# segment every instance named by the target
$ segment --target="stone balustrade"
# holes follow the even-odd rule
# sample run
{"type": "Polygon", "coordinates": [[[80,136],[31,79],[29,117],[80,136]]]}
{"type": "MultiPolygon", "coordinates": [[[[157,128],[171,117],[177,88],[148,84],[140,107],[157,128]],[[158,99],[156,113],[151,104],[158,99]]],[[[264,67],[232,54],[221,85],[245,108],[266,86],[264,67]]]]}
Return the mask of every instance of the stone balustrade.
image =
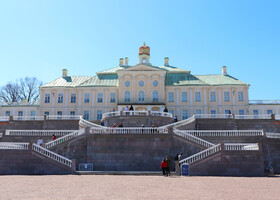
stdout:
{"type": "Polygon", "coordinates": [[[234,136],[238,137],[243,136],[264,136],[264,131],[262,130],[185,130],[181,132],[183,132],[187,134],[189,134],[193,135],[197,137],[222,137],[230,137],[234,136]]]}
{"type": "Polygon", "coordinates": [[[10,136],[42,136],[52,136],[54,133],[57,136],[63,136],[73,132],[73,130],[6,130],[5,135],[10,136]]]}
{"type": "Polygon", "coordinates": [[[202,139],[192,135],[188,133],[185,132],[187,131],[183,131],[176,129],[174,130],[174,134],[184,138],[190,141],[203,146],[207,148],[214,146],[214,144],[202,139]]]}
{"type": "Polygon", "coordinates": [[[190,164],[197,161],[202,159],[219,151],[221,151],[221,144],[216,144],[218,145],[215,145],[209,148],[198,153],[186,158],[179,161],[180,164],[184,164],[185,163],[190,164]]]}
{"type": "Polygon", "coordinates": [[[100,128],[99,128],[94,127],[90,128],[90,134],[166,134],[168,133],[168,129],[164,127],[158,127],[160,128],[154,127],[129,127],[121,128],[117,127],[113,128],[112,127],[100,128]]]}
{"type": "Polygon", "coordinates": [[[6,142],[0,142],[0,149],[4,149],[17,150],[28,150],[29,146],[29,143],[22,143],[6,142]]]}
{"type": "Polygon", "coordinates": [[[258,143],[225,143],[224,146],[225,151],[249,151],[254,150],[252,151],[257,151],[259,150],[259,146],[258,143]]]}
{"type": "Polygon", "coordinates": [[[51,141],[45,144],[45,147],[48,149],[62,143],[74,138],[85,133],[85,130],[83,129],[79,130],[78,130],[70,133],[61,137],[56,139],[56,140],[51,141]]]}
{"type": "Polygon", "coordinates": [[[48,150],[49,149],[43,148],[43,147],[33,143],[32,146],[32,150],[33,150],[49,158],[65,165],[69,167],[72,167],[72,161],[60,155],[48,150]]]}
{"type": "Polygon", "coordinates": [[[166,112],[152,111],[116,111],[112,112],[104,113],[102,116],[102,118],[117,116],[132,116],[130,115],[139,116],[155,116],[168,117],[172,118],[173,117],[171,113],[166,112]]]}

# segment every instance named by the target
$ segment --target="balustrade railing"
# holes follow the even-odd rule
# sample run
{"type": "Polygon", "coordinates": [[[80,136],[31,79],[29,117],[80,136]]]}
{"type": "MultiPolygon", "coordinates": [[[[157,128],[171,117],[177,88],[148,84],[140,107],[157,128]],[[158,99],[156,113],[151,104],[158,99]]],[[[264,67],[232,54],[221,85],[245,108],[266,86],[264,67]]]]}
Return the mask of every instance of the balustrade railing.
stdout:
{"type": "Polygon", "coordinates": [[[269,114],[265,114],[261,115],[237,115],[233,116],[236,118],[234,119],[271,119],[271,115],[269,114]]]}
{"type": "Polygon", "coordinates": [[[32,149],[37,152],[47,157],[63,164],[69,167],[72,167],[72,162],[71,160],[64,157],[49,150],[45,148],[43,148],[43,147],[33,143],[32,145],[32,149]]]}
{"type": "Polygon", "coordinates": [[[80,116],[80,120],[79,123],[80,127],[95,127],[102,128],[106,128],[106,127],[93,123],[88,121],[82,118],[84,117],[80,116]]]}
{"type": "Polygon", "coordinates": [[[197,137],[205,137],[203,136],[212,137],[218,137],[223,136],[221,137],[241,136],[263,136],[264,134],[263,130],[185,130],[181,132],[193,135],[197,137]]]}
{"type": "Polygon", "coordinates": [[[28,150],[29,146],[29,143],[22,143],[6,142],[0,142],[0,149],[7,149],[22,150],[28,150]]]}
{"type": "Polygon", "coordinates": [[[112,112],[104,113],[102,116],[102,118],[110,117],[115,116],[122,116],[120,115],[125,116],[157,116],[168,117],[172,118],[172,114],[171,113],[155,111],[121,111],[123,112],[119,111],[116,111],[112,112]]]}
{"type": "Polygon", "coordinates": [[[180,130],[174,129],[174,134],[184,138],[190,141],[203,146],[207,148],[214,146],[214,144],[202,139],[190,134],[180,130]]]}
{"type": "Polygon", "coordinates": [[[280,100],[249,100],[249,104],[280,104],[280,100]]]}
{"type": "Polygon", "coordinates": [[[195,122],[195,116],[193,116],[191,117],[187,119],[186,119],[176,122],[163,126],[160,127],[164,127],[167,128],[170,127],[177,128],[181,126],[186,125],[193,122],[194,120],[195,122]]]}
{"type": "Polygon", "coordinates": [[[280,133],[266,132],[266,137],[271,138],[280,138],[280,133]]]}
{"type": "Polygon", "coordinates": [[[46,115],[46,119],[49,120],[79,120],[81,116],[79,115],[46,115]]]}
{"type": "Polygon", "coordinates": [[[163,127],[131,127],[121,128],[117,127],[113,128],[111,127],[101,128],[93,127],[91,128],[90,129],[90,134],[166,134],[168,133],[168,129],[163,127]]]}
{"type": "Polygon", "coordinates": [[[215,145],[209,148],[198,153],[186,158],[179,161],[180,165],[181,164],[187,163],[190,164],[197,161],[202,159],[219,151],[221,151],[221,144],[216,144],[218,145],[215,145]]]}
{"type": "Polygon", "coordinates": [[[0,116],[0,121],[9,121],[9,116],[0,116]]]}
{"type": "Polygon", "coordinates": [[[231,114],[195,114],[195,118],[199,118],[203,119],[204,118],[211,118],[222,119],[233,118],[233,115],[231,114]]]}
{"type": "Polygon", "coordinates": [[[44,120],[44,116],[13,116],[13,120],[17,121],[21,121],[34,120],[44,120]]]}
{"type": "Polygon", "coordinates": [[[75,131],[63,136],[58,138],[55,140],[49,142],[45,144],[45,147],[48,149],[52,147],[67,141],[74,138],[79,136],[80,135],[84,134],[86,132],[83,129],[75,131]]]}
{"type": "Polygon", "coordinates": [[[258,143],[225,143],[224,145],[225,151],[248,151],[252,150],[255,151],[259,150],[259,146],[258,143]]]}
{"type": "Polygon", "coordinates": [[[5,135],[12,136],[52,136],[54,133],[57,136],[63,136],[68,134],[74,131],[75,130],[6,130],[5,135]]]}

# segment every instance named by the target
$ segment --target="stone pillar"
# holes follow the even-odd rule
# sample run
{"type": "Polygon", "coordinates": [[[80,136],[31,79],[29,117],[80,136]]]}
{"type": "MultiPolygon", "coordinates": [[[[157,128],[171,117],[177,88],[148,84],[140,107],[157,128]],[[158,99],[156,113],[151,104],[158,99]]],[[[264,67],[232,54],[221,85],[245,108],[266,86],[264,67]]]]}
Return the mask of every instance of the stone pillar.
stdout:
{"type": "Polygon", "coordinates": [[[76,160],[74,159],[70,160],[72,161],[72,165],[71,170],[72,172],[76,172],[76,160]]]}

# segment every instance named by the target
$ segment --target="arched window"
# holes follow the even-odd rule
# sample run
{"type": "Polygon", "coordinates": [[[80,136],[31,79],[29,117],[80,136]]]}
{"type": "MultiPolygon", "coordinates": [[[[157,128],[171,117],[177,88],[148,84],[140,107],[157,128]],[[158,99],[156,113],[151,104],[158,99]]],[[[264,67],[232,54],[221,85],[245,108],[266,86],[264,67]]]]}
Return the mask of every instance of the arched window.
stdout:
{"type": "Polygon", "coordinates": [[[152,97],[153,95],[153,102],[158,102],[158,98],[159,94],[158,96],[158,91],[154,90],[156,91],[153,91],[152,97]]]}
{"type": "Polygon", "coordinates": [[[143,92],[142,90],[138,92],[138,102],[144,102],[145,100],[145,95],[144,90],[143,92]]]}
{"type": "Polygon", "coordinates": [[[130,102],[130,92],[129,91],[125,91],[125,97],[124,98],[125,102],[130,102]]]}

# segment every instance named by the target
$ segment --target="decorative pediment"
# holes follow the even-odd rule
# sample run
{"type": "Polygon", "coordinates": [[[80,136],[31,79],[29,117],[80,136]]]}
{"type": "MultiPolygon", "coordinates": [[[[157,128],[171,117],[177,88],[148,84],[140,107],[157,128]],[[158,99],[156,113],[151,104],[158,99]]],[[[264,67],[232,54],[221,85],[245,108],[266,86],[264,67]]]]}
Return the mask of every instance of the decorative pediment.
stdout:
{"type": "Polygon", "coordinates": [[[148,65],[141,64],[137,64],[139,65],[131,66],[131,67],[120,70],[118,71],[163,71],[165,70],[159,69],[156,67],[148,65]]]}

